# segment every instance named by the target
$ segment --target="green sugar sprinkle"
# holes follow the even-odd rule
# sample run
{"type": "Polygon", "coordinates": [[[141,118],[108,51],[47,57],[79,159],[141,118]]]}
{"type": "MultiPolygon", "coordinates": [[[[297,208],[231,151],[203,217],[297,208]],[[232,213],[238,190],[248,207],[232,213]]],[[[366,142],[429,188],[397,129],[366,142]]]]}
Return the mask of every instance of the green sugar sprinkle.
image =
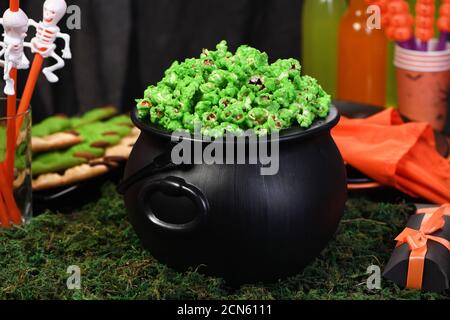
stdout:
{"type": "Polygon", "coordinates": [[[196,126],[200,127],[203,135],[219,137],[228,132],[237,135],[251,128],[258,134],[268,134],[297,125],[303,128],[309,128],[316,119],[325,118],[329,113],[332,97],[326,93],[313,77],[301,76],[301,65],[297,59],[280,59],[270,65],[267,54],[246,45],[240,46],[234,55],[228,50],[227,41],[222,41],[217,46],[215,51],[204,50],[198,59],[190,58],[181,63],[176,60],[165,73],[165,77],[155,86],[149,86],[144,94],[144,98],[136,100],[139,118],[170,131],[187,130],[192,133],[196,126]]]}

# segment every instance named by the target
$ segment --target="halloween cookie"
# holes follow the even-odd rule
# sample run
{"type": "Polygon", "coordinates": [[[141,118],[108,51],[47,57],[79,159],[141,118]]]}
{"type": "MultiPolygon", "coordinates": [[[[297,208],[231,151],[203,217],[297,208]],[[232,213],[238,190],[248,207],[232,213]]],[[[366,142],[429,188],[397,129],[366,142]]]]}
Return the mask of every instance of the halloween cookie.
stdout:
{"type": "MultiPolygon", "coordinates": [[[[38,153],[56,150],[67,149],[67,148],[81,143],[83,139],[77,130],[82,127],[102,120],[109,119],[117,114],[118,110],[114,107],[103,107],[101,108],[97,108],[86,113],[80,117],[71,118],[61,115],[53,116],[34,126],[32,130],[32,151],[38,153]]],[[[118,123],[127,123],[124,118],[125,116],[119,116],[115,121],[118,123]]]]}
{"type": "Polygon", "coordinates": [[[33,181],[33,190],[38,191],[60,187],[76,183],[85,180],[93,178],[97,176],[105,174],[109,171],[109,167],[105,165],[95,165],[83,164],[67,170],[63,175],[54,173],[41,175],[37,179],[33,181]]]}
{"type": "Polygon", "coordinates": [[[83,141],[81,136],[75,131],[71,131],[67,132],[61,132],[53,134],[48,136],[42,137],[32,137],[32,152],[37,153],[47,152],[52,150],[56,150],[65,149],[72,146],[79,144],[83,141]]]}
{"type": "Polygon", "coordinates": [[[90,111],[84,114],[83,116],[79,117],[73,118],[70,120],[71,128],[75,129],[85,125],[89,124],[103,120],[108,119],[116,115],[117,115],[118,111],[116,107],[110,106],[107,107],[97,108],[90,111]]]}
{"type": "Polygon", "coordinates": [[[71,129],[71,121],[67,117],[60,115],[56,115],[58,116],[53,116],[46,119],[38,124],[33,126],[32,131],[32,136],[35,137],[40,137],[40,138],[44,137],[67,130],[71,129]]]}
{"type": "Polygon", "coordinates": [[[104,157],[90,160],[85,163],[66,170],[63,174],[55,173],[49,173],[38,176],[33,182],[33,191],[39,191],[46,190],[70,185],[96,177],[104,174],[117,167],[119,163],[128,159],[132,148],[138,138],[140,133],[139,129],[135,128],[126,137],[122,138],[120,142],[116,146],[110,147],[106,149],[104,157]]]}
{"type": "Polygon", "coordinates": [[[118,144],[122,138],[131,133],[132,129],[129,125],[123,125],[124,121],[123,117],[118,117],[119,119],[112,119],[108,121],[95,123],[83,126],[76,130],[82,139],[82,143],[61,151],[54,151],[39,155],[34,159],[32,172],[34,176],[50,173],[60,172],[69,168],[86,163],[90,160],[102,157],[105,153],[105,149],[118,144]]]}

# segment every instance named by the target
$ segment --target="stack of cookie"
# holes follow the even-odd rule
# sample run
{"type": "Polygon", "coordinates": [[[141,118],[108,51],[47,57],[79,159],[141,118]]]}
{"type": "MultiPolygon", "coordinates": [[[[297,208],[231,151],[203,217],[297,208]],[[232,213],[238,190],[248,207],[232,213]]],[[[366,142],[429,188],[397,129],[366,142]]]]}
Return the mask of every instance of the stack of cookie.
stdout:
{"type": "Polygon", "coordinates": [[[126,161],[130,154],[131,150],[139,135],[139,130],[135,128],[128,115],[118,115],[116,107],[105,107],[92,110],[80,117],[70,118],[63,116],[53,116],[34,126],[32,132],[33,164],[32,168],[33,180],[33,191],[39,191],[46,190],[70,185],[102,175],[119,166],[121,162],[126,161]]]}

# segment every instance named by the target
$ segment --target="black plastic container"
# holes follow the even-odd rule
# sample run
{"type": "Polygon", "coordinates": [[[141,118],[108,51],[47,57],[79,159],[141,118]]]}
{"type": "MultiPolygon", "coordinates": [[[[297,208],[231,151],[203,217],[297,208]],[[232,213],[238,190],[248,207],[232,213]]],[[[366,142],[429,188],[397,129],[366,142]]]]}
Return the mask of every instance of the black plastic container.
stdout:
{"type": "MultiPolygon", "coordinates": [[[[160,261],[180,271],[193,268],[212,275],[221,276],[234,283],[271,282],[297,273],[321,252],[333,236],[342,216],[347,195],[345,166],[338,150],[329,132],[338,123],[339,115],[334,106],[328,118],[315,124],[307,130],[295,129],[286,130],[279,136],[279,173],[272,176],[261,176],[261,164],[209,165],[205,164],[178,166],[171,162],[170,154],[173,147],[170,134],[141,122],[134,111],[132,115],[133,121],[143,131],[133,150],[125,171],[125,178],[119,189],[124,194],[130,220],[143,244],[160,261]]],[[[194,139],[187,138],[192,144],[194,139]]],[[[209,144],[203,143],[203,149],[209,144]]]]}

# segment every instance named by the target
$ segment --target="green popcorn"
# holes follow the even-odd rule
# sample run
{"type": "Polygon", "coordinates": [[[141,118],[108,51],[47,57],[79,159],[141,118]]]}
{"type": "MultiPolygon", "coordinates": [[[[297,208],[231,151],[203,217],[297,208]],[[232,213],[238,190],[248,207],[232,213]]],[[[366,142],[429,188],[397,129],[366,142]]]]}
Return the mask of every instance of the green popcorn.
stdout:
{"type": "Polygon", "coordinates": [[[328,115],[329,109],[329,107],[331,103],[331,96],[329,95],[325,95],[325,96],[318,98],[317,102],[318,104],[318,111],[317,113],[319,117],[324,118],[328,115]]]}
{"type": "Polygon", "coordinates": [[[275,114],[271,114],[268,118],[266,125],[270,132],[276,132],[282,130],[282,129],[287,127],[286,123],[275,114]]]}
{"type": "Polygon", "coordinates": [[[158,123],[160,123],[158,124],[165,128],[168,128],[169,124],[173,121],[170,118],[165,115],[164,115],[159,119],[158,123]]]}
{"type": "Polygon", "coordinates": [[[271,66],[273,71],[278,75],[279,80],[283,80],[281,79],[288,77],[293,77],[297,75],[300,75],[301,71],[301,66],[298,60],[294,59],[279,59],[271,66]]]}
{"type": "Polygon", "coordinates": [[[148,86],[143,99],[137,100],[139,117],[146,120],[150,114],[150,121],[168,130],[178,129],[193,131],[196,123],[201,123],[205,128],[203,132],[213,137],[230,131],[239,132],[252,127],[259,134],[266,134],[296,125],[295,120],[302,127],[308,127],[318,118],[324,118],[328,115],[331,102],[331,98],[313,78],[301,75],[301,65],[297,59],[280,59],[270,65],[267,54],[249,46],[240,46],[234,55],[228,49],[226,41],[221,41],[214,50],[203,49],[199,59],[191,58],[181,63],[175,61],[166,72],[164,78],[155,86],[148,86]]]}
{"type": "Polygon", "coordinates": [[[171,131],[181,130],[183,129],[182,120],[183,119],[177,120],[173,120],[166,116],[163,116],[159,122],[159,125],[171,131]]]}
{"type": "Polygon", "coordinates": [[[274,78],[275,78],[279,81],[289,78],[289,72],[281,67],[279,64],[278,64],[275,63],[270,66],[270,75],[274,78]]]}
{"type": "Polygon", "coordinates": [[[241,129],[239,125],[232,123],[224,122],[219,126],[223,128],[225,133],[228,133],[232,135],[238,136],[242,135],[244,131],[241,129]]]}
{"type": "Polygon", "coordinates": [[[212,57],[208,56],[204,56],[206,57],[201,58],[200,62],[199,67],[202,71],[203,72],[209,73],[217,69],[215,62],[212,57]]]}
{"type": "Polygon", "coordinates": [[[251,70],[255,70],[263,66],[268,65],[268,55],[254,48],[244,45],[239,47],[237,51],[235,57],[238,63],[242,66],[244,70],[249,70],[251,73],[251,70]]]}
{"type": "Polygon", "coordinates": [[[304,105],[300,103],[296,102],[292,103],[294,104],[289,105],[291,106],[286,110],[290,110],[293,114],[293,117],[296,118],[299,113],[303,111],[304,105]]]}
{"type": "Polygon", "coordinates": [[[284,107],[288,108],[292,102],[296,99],[297,93],[296,89],[292,83],[288,83],[283,86],[279,89],[274,92],[273,96],[273,100],[278,102],[278,103],[284,107]]]}
{"type": "Polygon", "coordinates": [[[264,84],[266,88],[269,92],[273,92],[278,88],[279,84],[279,80],[275,78],[270,78],[266,77],[264,83],[264,84]]]}
{"type": "Polygon", "coordinates": [[[221,70],[213,70],[209,76],[208,81],[208,82],[213,84],[217,87],[223,87],[227,82],[226,75],[227,71],[221,70]]]}
{"type": "Polygon", "coordinates": [[[209,101],[199,101],[195,107],[195,113],[201,116],[202,115],[206,112],[210,110],[212,105],[213,104],[209,101]]]}
{"type": "Polygon", "coordinates": [[[157,107],[152,107],[150,110],[150,119],[152,123],[158,123],[164,116],[164,108],[160,106],[155,106],[157,107]]]}
{"type": "Polygon", "coordinates": [[[255,100],[256,96],[252,89],[247,87],[243,86],[239,92],[237,97],[239,101],[243,101],[245,102],[248,98],[252,102],[255,100]]]}
{"type": "Polygon", "coordinates": [[[286,124],[289,128],[296,117],[298,113],[289,109],[282,109],[277,112],[277,118],[281,120],[282,122],[286,124]]]}
{"type": "Polygon", "coordinates": [[[174,107],[168,106],[169,107],[165,108],[165,115],[172,120],[178,120],[182,119],[183,115],[183,114],[179,109],[174,107]]]}
{"type": "Polygon", "coordinates": [[[278,112],[282,106],[276,101],[270,101],[270,102],[266,108],[269,112],[274,114],[278,112]]]}
{"type": "Polygon", "coordinates": [[[150,116],[150,110],[152,106],[152,104],[150,100],[148,99],[138,99],[136,100],[137,104],[138,116],[140,119],[146,118],[150,116]]]}
{"type": "Polygon", "coordinates": [[[220,94],[219,90],[215,90],[213,91],[203,95],[203,101],[207,101],[211,103],[213,105],[217,105],[219,102],[220,98],[220,94]]]}
{"type": "Polygon", "coordinates": [[[217,127],[202,127],[201,131],[202,135],[214,138],[219,138],[223,136],[225,132],[225,130],[224,128],[220,126],[215,126],[217,127]]]}
{"type": "Polygon", "coordinates": [[[226,41],[222,40],[219,44],[216,45],[216,48],[219,55],[221,55],[220,57],[226,57],[229,52],[228,51],[228,46],[226,41]]]}
{"type": "Polygon", "coordinates": [[[182,122],[177,120],[172,120],[167,123],[169,124],[166,124],[166,128],[171,131],[175,131],[180,129],[181,127],[182,129],[182,122]]]}
{"type": "Polygon", "coordinates": [[[197,73],[200,68],[198,67],[202,64],[198,60],[194,58],[189,58],[191,59],[186,59],[179,67],[174,69],[180,77],[194,77],[198,74],[197,73]]]}
{"type": "Polygon", "coordinates": [[[178,106],[181,112],[183,113],[190,112],[188,113],[193,113],[194,111],[193,104],[193,100],[182,97],[183,98],[180,98],[178,102],[178,106]]]}
{"type": "Polygon", "coordinates": [[[268,128],[267,124],[263,125],[259,125],[253,128],[254,131],[257,136],[265,136],[269,134],[270,133],[270,129],[268,128]]]}
{"type": "Polygon", "coordinates": [[[166,105],[171,105],[174,97],[173,98],[172,92],[170,88],[166,86],[162,86],[161,89],[157,90],[157,91],[153,97],[152,97],[154,101],[155,101],[157,105],[163,105],[168,106],[166,105]]]}
{"type": "Polygon", "coordinates": [[[308,87],[306,90],[304,90],[305,93],[314,96],[312,97],[317,97],[321,92],[321,88],[317,85],[316,85],[308,87]]]}
{"type": "Polygon", "coordinates": [[[152,105],[153,104],[157,102],[153,99],[153,97],[156,93],[158,89],[154,86],[150,86],[145,90],[144,95],[144,99],[151,101],[152,105]]]}
{"type": "Polygon", "coordinates": [[[229,69],[229,71],[233,73],[237,76],[238,80],[238,82],[242,84],[243,85],[244,83],[247,84],[247,82],[251,73],[252,73],[252,69],[248,72],[243,68],[234,64],[229,69]]]}
{"type": "Polygon", "coordinates": [[[185,86],[181,87],[180,92],[181,90],[181,95],[183,99],[187,99],[192,100],[196,94],[199,89],[201,83],[191,78],[192,79],[190,83],[185,86]]]}
{"type": "Polygon", "coordinates": [[[202,94],[206,94],[212,92],[213,92],[219,88],[213,83],[209,82],[207,83],[201,84],[199,88],[202,94]]]}
{"type": "Polygon", "coordinates": [[[166,71],[165,76],[162,82],[165,86],[166,85],[172,89],[176,87],[179,77],[174,71],[169,69],[169,70],[166,71]]]}
{"type": "Polygon", "coordinates": [[[179,62],[175,60],[171,65],[167,71],[170,72],[176,72],[174,71],[178,69],[179,67],[180,69],[180,64],[179,62]]]}
{"type": "Polygon", "coordinates": [[[292,79],[292,83],[293,83],[296,90],[301,90],[303,86],[303,82],[302,77],[299,73],[298,75],[295,75],[292,79]]]}
{"type": "Polygon", "coordinates": [[[225,122],[227,122],[239,125],[245,122],[246,118],[246,115],[243,109],[243,103],[241,102],[237,102],[230,106],[229,106],[222,111],[220,115],[220,119],[225,122]]]}
{"type": "Polygon", "coordinates": [[[286,60],[290,65],[288,70],[289,76],[292,80],[293,79],[296,77],[301,76],[301,65],[299,61],[295,59],[290,59],[286,60]]]}
{"type": "Polygon", "coordinates": [[[270,94],[266,93],[262,93],[256,97],[254,101],[257,106],[262,108],[266,108],[267,107],[271,104],[272,100],[272,96],[270,94]]]}
{"type": "Polygon", "coordinates": [[[250,77],[249,82],[249,87],[253,89],[254,92],[257,92],[262,90],[265,89],[265,84],[264,86],[265,79],[263,76],[259,75],[255,75],[255,76],[250,77]]]}
{"type": "Polygon", "coordinates": [[[236,99],[228,97],[223,97],[225,98],[220,99],[218,104],[219,108],[224,109],[231,105],[235,104],[237,101],[236,99]]]}
{"type": "Polygon", "coordinates": [[[247,125],[251,128],[260,125],[262,125],[267,122],[269,115],[270,114],[268,110],[263,108],[254,108],[249,111],[247,118],[247,125]]]}
{"type": "Polygon", "coordinates": [[[185,128],[192,132],[194,131],[196,126],[201,126],[201,123],[200,116],[197,114],[184,113],[183,115],[182,122],[183,128],[185,128]]]}
{"type": "Polygon", "coordinates": [[[233,85],[238,84],[239,80],[237,75],[233,74],[234,73],[224,70],[215,70],[213,71],[212,71],[208,78],[208,82],[213,84],[220,88],[225,88],[229,85],[233,85]]]}
{"type": "Polygon", "coordinates": [[[239,91],[239,90],[234,84],[230,83],[229,83],[226,88],[222,89],[220,92],[220,96],[225,97],[236,97],[239,91]]]}
{"type": "Polygon", "coordinates": [[[218,117],[217,113],[210,111],[206,112],[204,112],[201,118],[201,119],[203,126],[208,127],[216,127],[218,124],[219,117],[218,117]]]}
{"type": "Polygon", "coordinates": [[[314,113],[308,108],[304,108],[301,113],[300,112],[297,116],[297,121],[300,126],[300,127],[307,128],[311,126],[314,121],[316,117],[314,113]]]}
{"type": "Polygon", "coordinates": [[[227,84],[227,86],[230,85],[236,86],[234,85],[239,85],[239,77],[235,74],[231,72],[227,71],[226,70],[224,74],[227,84]]]}

